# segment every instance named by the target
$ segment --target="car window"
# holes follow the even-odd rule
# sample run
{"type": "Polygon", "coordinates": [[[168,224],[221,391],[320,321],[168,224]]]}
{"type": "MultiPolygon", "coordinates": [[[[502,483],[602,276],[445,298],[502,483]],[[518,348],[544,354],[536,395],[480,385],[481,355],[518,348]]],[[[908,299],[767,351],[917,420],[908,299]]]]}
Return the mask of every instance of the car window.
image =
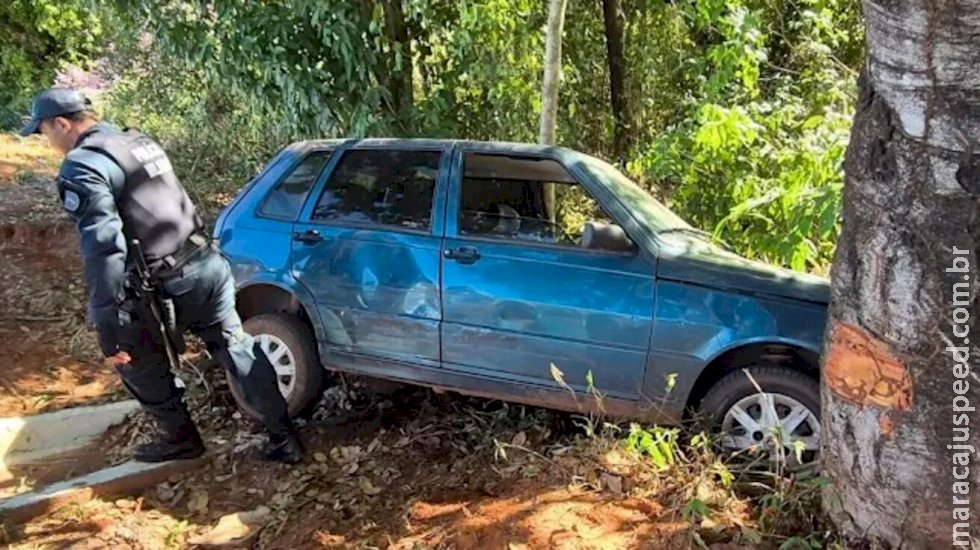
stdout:
{"type": "Polygon", "coordinates": [[[533,242],[572,247],[581,247],[583,230],[587,222],[614,223],[599,204],[567,171],[560,163],[550,159],[525,158],[500,155],[469,153],[464,156],[464,161],[459,226],[462,234],[489,238],[533,242]]]}
{"type": "Polygon", "coordinates": [[[354,150],[346,153],[332,173],[313,213],[313,220],[352,223],[369,223],[418,230],[428,230],[431,225],[432,202],[438,174],[441,151],[375,150],[354,150]]]}
{"type": "Polygon", "coordinates": [[[581,166],[602,185],[611,190],[616,196],[620,198],[631,211],[638,214],[643,221],[655,232],[671,229],[692,228],[687,222],[674,213],[614,167],[608,163],[592,157],[584,157],[581,166]]]}
{"type": "Polygon", "coordinates": [[[305,157],[294,170],[281,181],[266,198],[261,205],[258,212],[264,216],[288,220],[295,220],[301,210],[307,196],[322,169],[333,151],[322,150],[312,152],[305,157]]]}

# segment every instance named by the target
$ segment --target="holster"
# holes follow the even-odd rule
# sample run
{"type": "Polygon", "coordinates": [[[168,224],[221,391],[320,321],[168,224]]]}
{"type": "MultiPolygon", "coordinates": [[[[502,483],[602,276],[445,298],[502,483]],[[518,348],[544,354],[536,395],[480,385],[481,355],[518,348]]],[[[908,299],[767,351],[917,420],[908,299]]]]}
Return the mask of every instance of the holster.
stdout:
{"type": "Polygon", "coordinates": [[[124,337],[120,339],[120,346],[124,351],[131,352],[139,342],[141,329],[156,332],[163,330],[159,337],[168,339],[173,346],[176,353],[181,354],[186,350],[186,343],[182,333],[178,327],[175,308],[172,298],[155,298],[151,295],[137,291],[138,282],[127,280],[125,287],[125,297],[119,308],[120,327],[124,337]],[[159,299],[161,319],[154,319],[153,310],[148,300],[159,299]]]}
{"type": "Polygon", "coordinates": [[[140,311],[141,309],[138,299],[131,290],[127,287],[123,301],[119,304],[118,317],[119,331],[118,344],[120,350],[132,354],[140,342],[140,333],[141,325],[145,324],[141,319],[147,312],[140,311]]]}

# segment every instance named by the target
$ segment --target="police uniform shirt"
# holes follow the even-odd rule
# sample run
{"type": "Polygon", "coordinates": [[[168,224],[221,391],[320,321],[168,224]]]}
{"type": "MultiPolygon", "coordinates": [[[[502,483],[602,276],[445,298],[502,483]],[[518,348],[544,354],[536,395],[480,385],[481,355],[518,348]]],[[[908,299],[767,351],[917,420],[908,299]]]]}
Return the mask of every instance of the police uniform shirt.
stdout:
{"type": "Polygon", "coordinates": [[[97,325],[116,324],[118,317],[118,306],[122,298],[127,260],[127,240],[139,238],[149,262],[177,251],[199,224],[193,204],[174,174],[169,160],[159,145],[145,135],[131,131],[122,132],[105,123],[99,123],[82,134],[61,165],[57,180],[59,195],[64,209],[76,224],[89,299],[89,319],[97,325]]]}

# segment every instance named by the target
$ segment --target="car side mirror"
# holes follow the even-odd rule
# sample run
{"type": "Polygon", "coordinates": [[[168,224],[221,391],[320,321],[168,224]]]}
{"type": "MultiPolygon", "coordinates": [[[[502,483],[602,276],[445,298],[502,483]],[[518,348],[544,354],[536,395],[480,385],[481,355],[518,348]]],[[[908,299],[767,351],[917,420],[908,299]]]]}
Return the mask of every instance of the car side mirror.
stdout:
{"type": "Polygon", "coordinates": [[[591,221],[586,223],[583,229],[581,241],[582,248],[593,250],[600,250],[621,253],[634,253],[636,250],[636,246],[620,225],[591,221]]]}

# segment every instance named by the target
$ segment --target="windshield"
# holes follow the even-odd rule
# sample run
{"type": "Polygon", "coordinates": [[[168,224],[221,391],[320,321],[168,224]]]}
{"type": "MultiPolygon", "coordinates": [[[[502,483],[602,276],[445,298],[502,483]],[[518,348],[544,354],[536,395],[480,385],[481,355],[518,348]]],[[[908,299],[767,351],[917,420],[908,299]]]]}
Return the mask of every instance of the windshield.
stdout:
{"type": "Polygon", "coordinates": [[[671,229],[689,229],[690,225],[649,194],[611,165],[601,160],[586,156],[582,156],[582,166],[591,175],[611,191],[655,233],[671,229]]]}

